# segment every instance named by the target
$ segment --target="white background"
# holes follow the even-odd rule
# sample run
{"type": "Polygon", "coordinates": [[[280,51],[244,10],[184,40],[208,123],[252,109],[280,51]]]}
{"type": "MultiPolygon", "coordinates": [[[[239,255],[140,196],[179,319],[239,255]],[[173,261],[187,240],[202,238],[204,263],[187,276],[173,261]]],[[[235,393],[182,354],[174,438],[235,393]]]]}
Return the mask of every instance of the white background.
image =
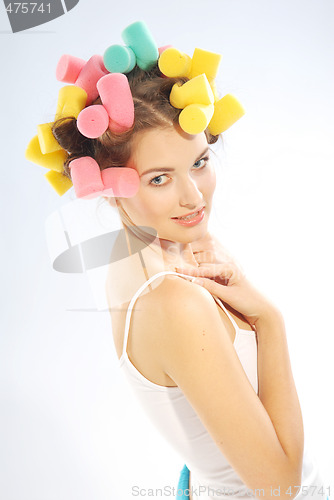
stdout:
{"type": "Polygon", "coordinates": [[[83,0],[65,16],[26,32],[12,34],[3,5],[0,9],[1,84],[1,216],[2,254],[0,387],[1,393],[0,497],[4,500],[81,500],[132,499],[131,486],[146,488],[175,487],[183,462],[157,434],[137,406],[119,372],[107,313],[88,311],[97,307],[86,275],[63,275],[52,270],[44,229],[48,216],[73,199],[72,190],[60,199],[44,179],[45,170],[24,160],[24,151],[38,124],[53,120],[60,83],[55,80],[55,65],[64,52],[86,59],[121,41],[121,31],[133,21],[146,20],[159,46],[170,43],[191,55],[195,46],[224,54],[218,80],[221,93],[233,92],[243,104],[247,114],[225,134],[215,212],[217,233],[251,278],[284,311],[292,365],[302,407],[307,440],[328,484],[334,488],[333,419],[333,277],[333,183],[334,3],[330,0],[170,0],[166,2],[123,0],[119,2],[83,0]]]}

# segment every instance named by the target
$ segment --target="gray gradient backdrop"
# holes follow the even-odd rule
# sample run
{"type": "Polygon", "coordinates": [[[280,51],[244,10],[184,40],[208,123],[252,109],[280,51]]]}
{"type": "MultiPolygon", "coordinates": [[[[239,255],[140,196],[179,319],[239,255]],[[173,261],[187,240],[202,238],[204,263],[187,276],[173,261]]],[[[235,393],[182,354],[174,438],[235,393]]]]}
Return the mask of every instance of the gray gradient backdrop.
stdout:
{"type": "Polygon", "coordinates": [[[96,299],[86,275],[63,275],[52,271],[45,235],[45,222],[52,213],[74,198],[70,192],[60,199],[43,178],[45,170],[26,161],[24,151],[38,124],[53,120],[60,83],[55,80],[55,64],[64,52],[88,59],[114,43],[121,43],[120,33],[131,21],[146,20],[159,45],[172,44],[190,54],[196,46],[224,54],[218,84],[223,93],[233,92],[245,106],[247,114],[226,133],[215,211],[214,224],[222,241],[242,264],[251,279],[277,303],[285,315],[293,369],[303,411],[308,442],[329,485],[334,489],[332,408],[333,374],[333,233],[333,119],[334,3],[330,0],[214,0],[206,3],[196,0],[171,0],[167,3],[126,0],[119,2],[81,0],[71,12],[47,24],[26,32],[11,34],[5,10],[0,8],[1,85],[1,236],[1,271],[0,406],[0,497],[4,500],[83,500],[132,499],[131,487],[154,488],[176,485],[182,461],[154,430],[140,410],[119,373],[108,315],[102,312],[72,310],[96,308],[96,299]]]}

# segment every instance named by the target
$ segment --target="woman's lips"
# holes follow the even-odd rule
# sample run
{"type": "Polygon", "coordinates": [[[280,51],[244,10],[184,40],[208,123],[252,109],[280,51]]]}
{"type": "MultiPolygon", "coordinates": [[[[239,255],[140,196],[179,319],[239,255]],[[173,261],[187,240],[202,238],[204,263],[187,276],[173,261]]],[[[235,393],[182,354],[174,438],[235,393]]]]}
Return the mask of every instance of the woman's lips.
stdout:
{"type": "Polygon", "coordinates": [[[183,226],[191,227],[198,224],[199,223],[203,220],[204,216],[204,207],[203,207],[199,210],[191,213],[181,217],[173,217],[172,220],[176,223],[183,226]]]}

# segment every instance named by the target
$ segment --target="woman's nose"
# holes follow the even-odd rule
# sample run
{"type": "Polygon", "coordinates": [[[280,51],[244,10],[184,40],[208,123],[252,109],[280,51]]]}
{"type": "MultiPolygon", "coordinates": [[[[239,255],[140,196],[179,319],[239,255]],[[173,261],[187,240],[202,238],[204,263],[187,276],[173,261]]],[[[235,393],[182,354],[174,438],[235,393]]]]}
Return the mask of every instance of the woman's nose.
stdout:
{"type": "Polygon", "coordinates": [[[191,210],[197,208],[201,204],[203,200],[203,196],[199,188],[196,183],[193,179],[190,177],[183,181],[180,187],[180,191],[179,200],[180,206],[189,208],[191,210]]]}

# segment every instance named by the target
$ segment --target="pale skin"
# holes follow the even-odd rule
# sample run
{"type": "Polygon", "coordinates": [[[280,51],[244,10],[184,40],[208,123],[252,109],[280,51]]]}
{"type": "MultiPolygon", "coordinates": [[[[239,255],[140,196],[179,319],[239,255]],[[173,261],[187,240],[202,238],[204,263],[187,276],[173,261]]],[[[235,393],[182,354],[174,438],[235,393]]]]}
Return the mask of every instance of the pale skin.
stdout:
{"type": "MultiPolygon", "coordinates": [[[[148,293],[139,297],[133,312],[127,350],[130,360],[146,378],[159,385],[179,386],[196,411],[218,447],[247,486],[251,490],[262,489],[261,498],[272,498],[271,488],[281,487],[281,498],[294,498],[283,493],[290,487],[301,483],[301,476],[304,440],[302,415],[291,369],[283,317],[277,307],[273,304],[248,281],[240,267],[208,231],[208,223],[215,186],[215,175],[205,134],[190,136],[177,127],[144,131],[136,137],[131,160],[128,165],[137,170],[140,176],[140,190],[134,198],[117,200],[118,205],[136,225],[156,228],[162,253],[157,259],[152,252],[150,275],[169,269],[202,279],[198,283],[169,274],[148,293]],[[256,332],[258,347],[258,367],[259,395],[255,393],[242,367],[233,345],[235,334],[234,328],[226,314],[213,299],[212,295],[219,297],[229,310],[240,328],[256,332]],[[200,222],[190,227],[177,223],[175,218],[203,209],[205,214],[200,222]]],[[[126,302],[111,314],[116,351],[120,358],[122,350],[126,307],[126,302]]],[[[111,279],[106,288],[113,286],[111,279]]]]}

